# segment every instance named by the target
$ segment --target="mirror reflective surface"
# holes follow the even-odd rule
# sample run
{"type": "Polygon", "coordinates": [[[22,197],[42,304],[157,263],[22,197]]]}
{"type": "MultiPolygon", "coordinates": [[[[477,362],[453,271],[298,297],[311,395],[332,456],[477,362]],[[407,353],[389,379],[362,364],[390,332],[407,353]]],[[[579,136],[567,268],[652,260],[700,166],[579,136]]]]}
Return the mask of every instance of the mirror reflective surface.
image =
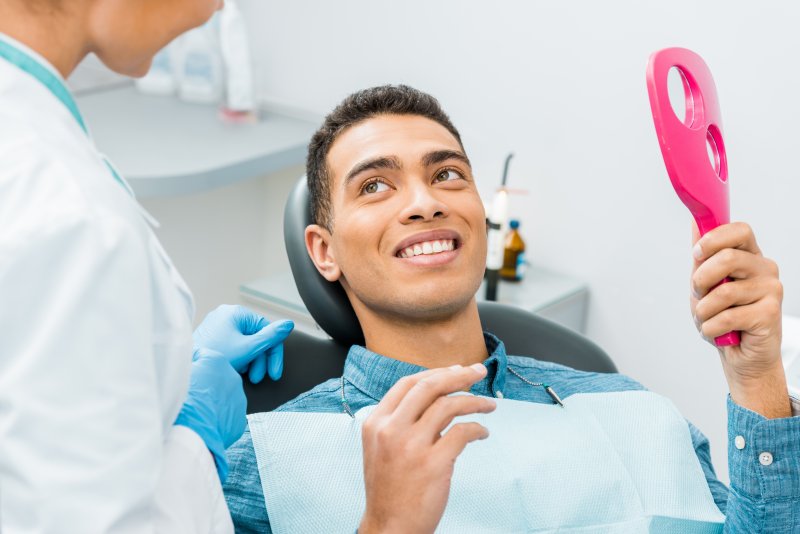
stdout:
{"type": "Polygon", "coordinates": [[[686,78],[682,70],[677,67],[671,67],[668,73],[667,80],[668,94],[671,106],[677,118],[688,127],[692,126],[693,118],[693,98],[686,78]]]}

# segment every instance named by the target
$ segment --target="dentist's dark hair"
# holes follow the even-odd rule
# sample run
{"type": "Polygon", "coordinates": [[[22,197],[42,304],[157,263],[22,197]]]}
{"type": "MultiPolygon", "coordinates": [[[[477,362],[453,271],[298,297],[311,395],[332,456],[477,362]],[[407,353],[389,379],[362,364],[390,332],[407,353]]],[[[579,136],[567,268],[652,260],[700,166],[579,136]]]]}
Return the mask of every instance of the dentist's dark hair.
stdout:
{"type": "Polygon", "coordinates": [[[348,128],[368,119],[381,115],[418,115],[437,122],[449,131],[456,139],[463,150],[463,144],[459,133],[435,97],[406,85],[385,85],[362,90],[352,94],[346,98],[324,119],[323,123],[313,136],[310,143],[307,156],[306,171],[311,207],[312,221],[332,232],[333,218],[331,202],[331,178],[327,163],[327,156],[332,145],[339,135],[348,128]]]}

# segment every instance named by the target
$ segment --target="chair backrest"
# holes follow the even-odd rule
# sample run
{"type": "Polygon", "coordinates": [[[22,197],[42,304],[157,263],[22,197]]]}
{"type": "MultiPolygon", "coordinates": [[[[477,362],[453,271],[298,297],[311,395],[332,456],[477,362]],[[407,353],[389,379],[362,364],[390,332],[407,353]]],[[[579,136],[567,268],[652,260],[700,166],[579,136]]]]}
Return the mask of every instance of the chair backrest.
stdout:
{"type": "MultiPolygon", "coordinates": [[[[267,380],[255,386],[245,380],[245,389],[248,399],[248,413],[271,410],[327,379],[340,376],[348,349],[352,344],[363,344],[363,334],[354,312],[340,284],[332,284],[322,277],[307,254],[304,236],[305,228],[312,222],[306,178],[302,176],[288,198],[284,215],[284,241],[294,279],[300,296],[315,321],[332,338],[325,340],[297,331],[292,333],[285,342],[284,375],[280,381],[273,383],[267,380]]],[[[591,341],[567,328],[519,308],[491,302],[479,302],[479,312],[483,328],[497,335],[505,343],[508,354],[528,356],[569,366],[581,370],[601,372],[617,372],[614,363],[602,349],[591,341]]]]}

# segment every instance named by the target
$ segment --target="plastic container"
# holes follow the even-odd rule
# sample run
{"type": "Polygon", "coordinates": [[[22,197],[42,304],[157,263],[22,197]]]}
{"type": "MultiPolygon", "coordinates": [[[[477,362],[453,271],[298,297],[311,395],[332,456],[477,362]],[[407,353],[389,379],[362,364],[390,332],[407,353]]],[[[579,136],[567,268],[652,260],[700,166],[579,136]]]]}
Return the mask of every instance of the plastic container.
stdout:
{"type": "Polygon", "coordinates": [[[190,31],[182,37],[180,45],[180,57],[178,73],[179,97],[186,102],[214,104],[221,100],[223,91],[223,69],[217,30],[218,19],[215,15],[210,22],[199,28],[190,31]]]}
{"type": "Polygon", "coordinates": [[[226,109],[233,112],[244,113],[252,113],[256,110],[255,91],[253,76],[253,70],[247,31],[243,15],[235,0],[227,0],[223,9],[220,13],[220,40],[222,56],[225,68],[226,82],[226,109]]]}
{"type": "Polygon", "coordinates": [[[175,43],[172,43],[157,53],[153,59],[151,67],[147,75],[135,81],[135,85],[139,91],[145,94],[158,95],[171,95],[176,92],[177,86],[175,75],[176,49],[175,43]]]}
{"type": "Polygon", "coordinates": [[[512,281],[520,281],[524,278],[526,264],[525,261],[525,244],[518,230],[519,224],[519,220],[511,220],[509,224],[510,228],[505,240],[504,257],[503,265],[500,271],[501,279],[512,281]]]}

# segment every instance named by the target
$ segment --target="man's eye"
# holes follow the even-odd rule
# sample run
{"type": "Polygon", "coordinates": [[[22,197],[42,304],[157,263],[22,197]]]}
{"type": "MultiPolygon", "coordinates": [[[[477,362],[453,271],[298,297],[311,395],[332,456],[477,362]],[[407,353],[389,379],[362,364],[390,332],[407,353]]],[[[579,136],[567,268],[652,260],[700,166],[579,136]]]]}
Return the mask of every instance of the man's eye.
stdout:
{"type": "Polygon", "coordinates": [[[371,194],[382,192],[388,190],[388,185],[380,181],[373,181],[366,184],[362,189],[362,193],[371,194]]]}
{"type": "Polygon", "coordinates": [[[463,179],[463,176],[457,171],[453,169],[443,169],[436,174],[434,181],[439,182],[453,181],[454,180],[463,179]]]}

